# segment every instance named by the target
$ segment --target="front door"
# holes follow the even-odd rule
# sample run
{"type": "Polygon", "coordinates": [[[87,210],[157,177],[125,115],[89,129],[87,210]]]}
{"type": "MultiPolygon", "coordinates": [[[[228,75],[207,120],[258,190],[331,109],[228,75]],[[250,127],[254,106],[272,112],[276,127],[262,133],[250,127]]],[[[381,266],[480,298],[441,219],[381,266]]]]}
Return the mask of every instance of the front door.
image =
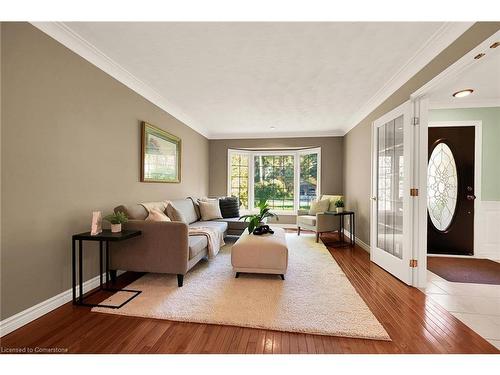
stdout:
{"type": "Polygon", "coordinates": [[[474,223],[474,201],[475,197],[474,182],[475,126],[446,126],[444,127],[429,127],[428,140],[429,151],[427,191],[428,223],[428,253],[436,254],[473,255],[474,223]]]}

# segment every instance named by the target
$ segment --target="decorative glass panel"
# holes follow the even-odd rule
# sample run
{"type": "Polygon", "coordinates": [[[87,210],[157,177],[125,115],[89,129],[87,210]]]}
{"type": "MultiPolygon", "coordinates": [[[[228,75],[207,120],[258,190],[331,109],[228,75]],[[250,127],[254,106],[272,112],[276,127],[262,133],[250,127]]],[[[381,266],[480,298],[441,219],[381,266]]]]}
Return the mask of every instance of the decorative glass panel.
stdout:
{"type": "Polygon", "coordinates": [[[403,182],[404,178],[403,135],[403,116],[400,117],[381,126],[377,129],[378,147],[378,156],[377,207],[378,224],[377,227],[377,247],[401,259],[402,258],[403,212],[403,182]]]}
{"type": "Polygon", "coordinates": [[[427,203],[429,215],[432,223],[438,231],[445,231],[450,225],[452,221],[456,207],[458,183],[456,163],[452,152],[447,144],[441,142],[433,150],[430,157],[428,167],[428,180],[427,184],[428,194],[428,201],[427,203]]]}

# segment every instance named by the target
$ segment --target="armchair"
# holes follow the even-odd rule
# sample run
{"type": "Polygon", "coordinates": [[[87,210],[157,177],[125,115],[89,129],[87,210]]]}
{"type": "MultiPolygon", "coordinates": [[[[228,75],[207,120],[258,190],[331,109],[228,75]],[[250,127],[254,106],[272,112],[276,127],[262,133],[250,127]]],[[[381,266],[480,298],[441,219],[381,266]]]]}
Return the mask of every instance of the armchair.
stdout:
{"type": "MultiPolygon", "coordinates": [[[[301,229],[310,230],[316,232],[316,242],[319,242],[319,237],[321,233],[326,232],[338,231],[340,222],[338,217],[333,215],[327,215],[323,212],[319,212],[312,215],[309,210],[298,210],[297,215],[297,227],[298,235],[300,235],[301,229]]],[[[323,195],[320,200],[329,199],[330,201],[328,211],[335,211],[335,202],[344,196],[340,195],[323,195]]]]}

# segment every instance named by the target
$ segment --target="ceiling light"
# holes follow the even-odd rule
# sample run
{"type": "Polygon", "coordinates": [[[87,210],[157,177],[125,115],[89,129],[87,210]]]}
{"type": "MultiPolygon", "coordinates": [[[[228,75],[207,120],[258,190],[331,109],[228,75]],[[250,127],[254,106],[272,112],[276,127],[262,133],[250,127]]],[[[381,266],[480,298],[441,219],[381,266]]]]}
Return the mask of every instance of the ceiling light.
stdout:
{"type": "Polygon", "coordinates": [[[465,97],[471,94],[475,90],[471,89],[464,89],[466,90],[461,90],[452,94],[453,97],[460,98],[465,97]]]}
{"type": "Polygon", "coordinates": [[[275,126],[270,126],[270,130],[275,130],[276,129],[275,126]]]}

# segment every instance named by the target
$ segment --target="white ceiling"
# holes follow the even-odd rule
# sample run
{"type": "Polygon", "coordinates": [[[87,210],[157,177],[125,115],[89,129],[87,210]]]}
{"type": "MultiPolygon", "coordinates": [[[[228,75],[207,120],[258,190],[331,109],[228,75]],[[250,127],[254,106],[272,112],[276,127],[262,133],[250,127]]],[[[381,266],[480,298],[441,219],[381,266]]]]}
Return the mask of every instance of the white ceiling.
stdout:
{"type": "MultiPolygon", "coordinates": [[[[446,43],[436,43],[440,37],[443,41],[447,24],[438,22],[426,23],[409,22],[405,23],[207,23],[81,22],[60,24],[67,34],[83,43],[95,53],[105,56],[112,71],[117,66],[142,85],[154,91],[166,110],[209,138],[229,138],[242,137],[342,135],[359,121],[464,31],[466,26],[454,35],[446,34],[446,43]]],[[[69,37],[57,38],[64,43],[69,37]]]]}
{"type": "Polygon", "coordinates": [[[429,97],[432,108],[474,107],[489,106],[500,106],[500,46],[495,49],[487,49],[485,56],[478,60],[474,60],[465,70],[461,70],[447,78],[440,84],[429,92],[429,97]],[[451,95],[458,91],[471,88],[475,91],[467,97],[459,98],[455,98],[451,95]]]}

